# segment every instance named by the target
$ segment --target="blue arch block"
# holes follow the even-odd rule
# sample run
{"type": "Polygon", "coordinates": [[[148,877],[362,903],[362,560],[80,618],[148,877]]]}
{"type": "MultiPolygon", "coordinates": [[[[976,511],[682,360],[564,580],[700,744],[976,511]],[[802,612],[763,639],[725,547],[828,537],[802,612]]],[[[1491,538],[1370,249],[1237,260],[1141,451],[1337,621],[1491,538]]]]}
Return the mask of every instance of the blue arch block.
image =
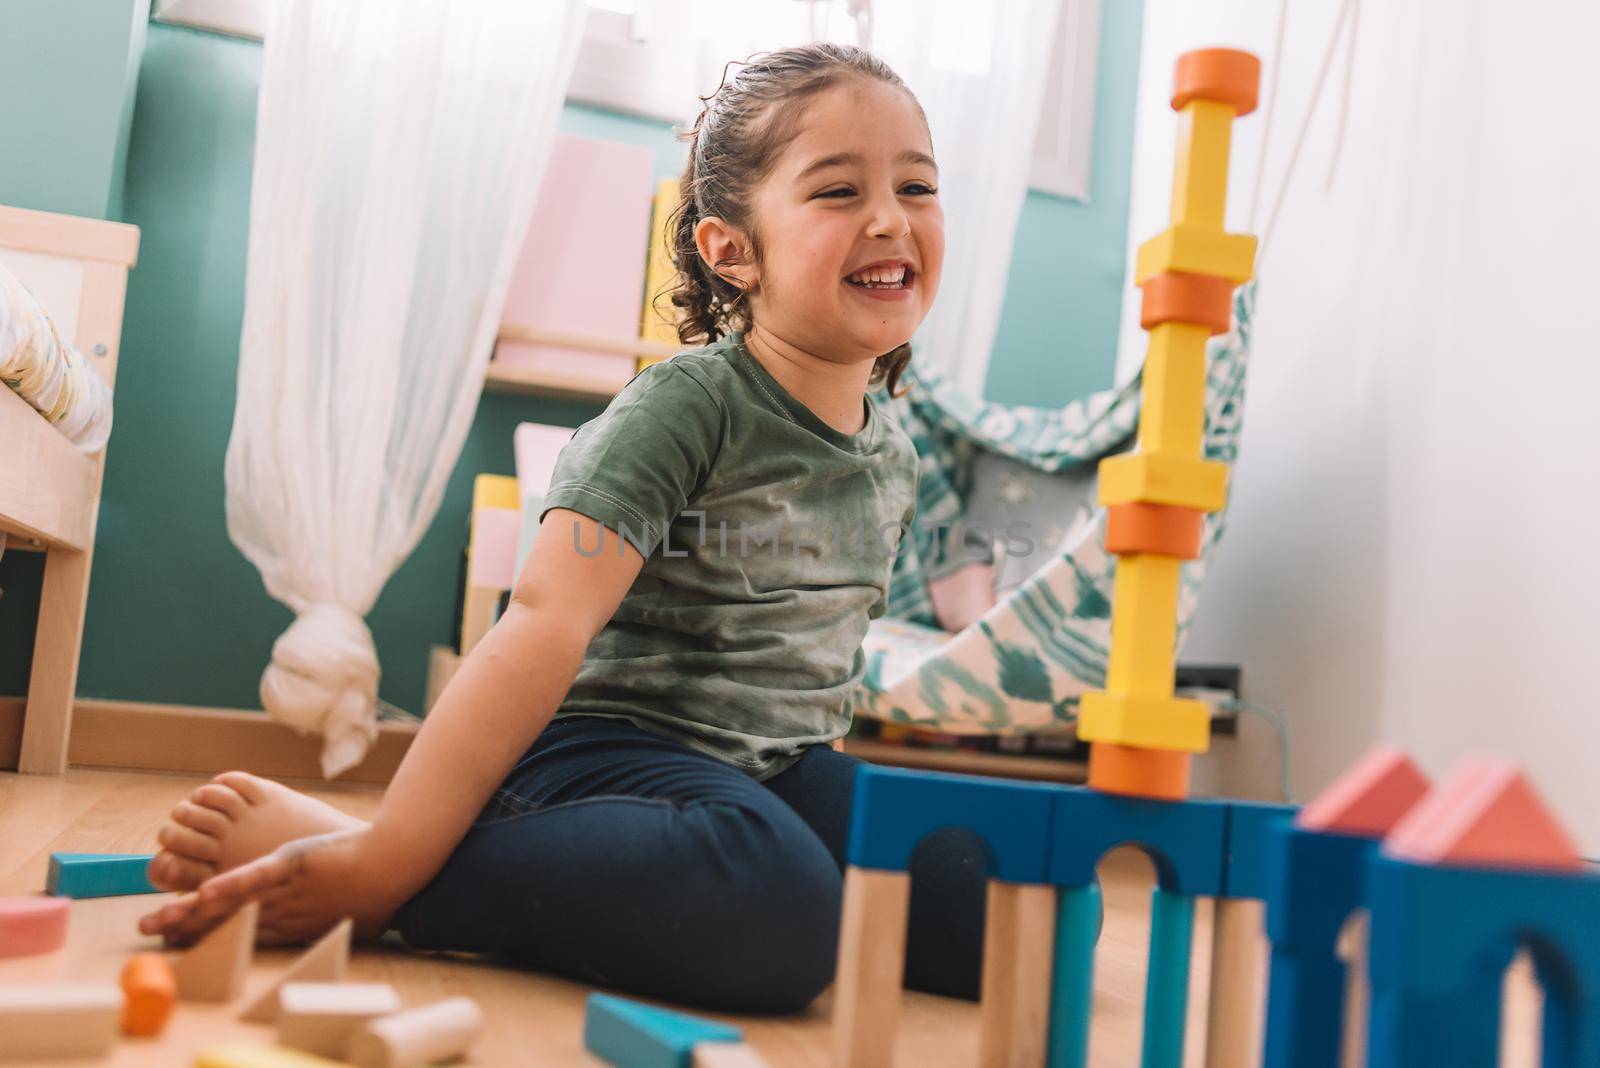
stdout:
{"type": "Polygon", "coordinates": [[[1600,878],[1591,872],[1570,875],[1418,865],[1376,853],[1369,860],[1367,887],[1372,920],[1369,952],[1372,1004],[1369,1056],[1370,1068],[1399,1068],[1418,1064],[1495,1065],[1499,1038],[1499,993],[1503,969],[1521,944],[1530,947],[1545,990],[1544,1068],[1592,1068],[1600,1064],[1600,878]],[[1448,1049],[1441,1049],[1441,1035],[1448,1036],[1448,1049]]]}
{"type": "Polygon", "coordinates": [[[1377,839],[1304,830],[1285,820],[1266,823],[1268,853],[1266,927],[1272,944],[1263,1068],[1335,1068],[1340,1063],[1346,968],[1336,953],[1339,934],[1352,911],[1367,904],[1365,877],[1368,860],[1378,849],[1377,839]]]}
{"type": "Polygon", "coordinates": [[[1063,788],[1044,785],[953,774],[863,765],[856,771],[847,859],[854,865],[881,870],[906,871],[914,847],[931,832],[947,827],[969,827],[986,841],[994,863],[990,876],[1010,882],[1041,884],[1047,879],[1053,797],[1063,788]]]}
{"type": "Polygon", "coordinates": [[[1081,887],[1096,881],[1096,865],[1106,853],[1123,844],[1137,844],[1152,858],[1161,890],[1176,894],[1218,896],[1222,893],[1228,804],[1209,800],[1161,801],[1126,797],[1080,788],[1061,788],[1055,791],[1054,832],[1048,881],[1058,886],[1081,887]]]}

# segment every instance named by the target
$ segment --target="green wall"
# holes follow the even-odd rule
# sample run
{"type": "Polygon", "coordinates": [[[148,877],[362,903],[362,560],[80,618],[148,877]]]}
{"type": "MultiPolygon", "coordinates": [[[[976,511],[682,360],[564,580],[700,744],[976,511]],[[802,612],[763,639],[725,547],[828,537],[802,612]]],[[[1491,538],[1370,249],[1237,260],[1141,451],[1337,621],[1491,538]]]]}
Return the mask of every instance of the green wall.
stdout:
{"type": "MultiPolygon", "coordinates": [[[[119,374],[115,438],[109,452],[79,687],[82,696],[243,708],[258,708],[258,677],[291,614],[266,594],[255,570],[230,543],[225,529],[223,463],[235,399],[237,348],[241,323],[255,114],[261,55],[259,44],[158,24],[148,27],[127,164],[123,216],[144,231],[140,262],[130,279],[119,374]]],[[[1113,107],[1097,116],[1094,203],[1084,205],[1030,194],[1019,231],[1012,286],[1058,278],[1045,296],[1008,294],[988,395],[1048,405],[1111,382],[1120,296],[1139,21],[1135,5],[1107,5],[1106,42],[1118,52],[1101,56],[1102,96],[1113,86],[1113,107]],[[1040,315],[1043,308],[1067,317],[1084,353],[1082,366],[1060,367],[1061,326],[1040,315]],[[1038,361],[1058,388],[1042,396],[1025,350],[1046,345],[1058,355],[1038,361]],[[1064,306],[1059,281],[1066,269],[1080,290],[1064,306]],[[1094,264],[1063,264],[1076,256],[1094,264]]],[[[421,710],[428,646],[447,642],[473,476],[481,472],[512,474],[512,429],[527,420],[576,426],[600,411],[593,405],[489,394],[484,397],[436,522],[386,588],[369,619],[383,664],[382,698],[408,710],[421,710]]],[[[660,177],[680,173],[685,150],[667,125],[569,104],[559,127],[566,133],[624,140],[654,149],[660,177]]],[[[0,633],[9,634],[37,597],[36,556],[0,560],[0,633]]],[[[25,690],[26,654],[0,640],[0,694],[25,690]]],[[[9,186],[0,180],[0,202],[17,202],[9,186]]]]}

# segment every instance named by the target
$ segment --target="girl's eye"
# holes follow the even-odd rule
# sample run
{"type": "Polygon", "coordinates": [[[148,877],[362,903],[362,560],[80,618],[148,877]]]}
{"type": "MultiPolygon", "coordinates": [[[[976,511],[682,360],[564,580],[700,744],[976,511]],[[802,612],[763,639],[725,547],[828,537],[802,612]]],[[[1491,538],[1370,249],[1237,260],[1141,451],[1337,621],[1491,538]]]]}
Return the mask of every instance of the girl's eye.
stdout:
{"type": "MultiPolygon", "coordinates": [[[[912,193],[912,195],[932,195],[937,193],[937,189],[922,183],[912,183],[905,187],[906,191],[918,190],[922,191],[912,193]]],[[[840,195],[851,195],[855,191],[850,187],[843,187],[818,194],[818,196],[831,198],[840,195]]]]}

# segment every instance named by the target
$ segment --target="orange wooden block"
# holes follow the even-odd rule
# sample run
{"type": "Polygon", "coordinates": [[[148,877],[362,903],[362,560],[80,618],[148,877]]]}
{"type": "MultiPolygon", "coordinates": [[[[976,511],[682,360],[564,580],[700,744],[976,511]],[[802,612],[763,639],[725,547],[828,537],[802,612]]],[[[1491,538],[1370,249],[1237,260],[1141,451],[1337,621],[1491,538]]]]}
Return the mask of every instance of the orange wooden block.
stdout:
{"type": "Polygon", "coordinates": [[[45,896],[35,897],[20,896],[16,897],[0,897],[0,958],[44,954],[60,949],[65,943],[68,929],[70,898],[45,896]]]}
{"type": "Polygon", "coordinates": [[[1188,796],[1190,776],[1190,754],[1184,751],[1165,749],[1145,749],[1104,742],[1096,742],[1091,745],[1087,783],[1089,787],[1108,793],[1157,799],[1180,800],[1188,796]]]}
{"type": "Polygon", "coordinates": [[[158,953],[141,953],[131,958],[121,971],[120,984],[125,996],[122,1020],[122,1031],[129,1036],[152,1036],[160,1033],[173,1012],[177,996],[175,973],[165,957],[158,953]]]}
{"type": "Polygon", "coordinates": [[[1191,51],[1180,55],[1177,62],[1171,107],[1178,111],[1195,99],[1221,102],[1234,106],[1240,118],[1256,108],[1261,66],[1260,59],[1250,53],[1234,49],[1212,48],[1191,51]]]}
{"type": "Polygon", "coordinates": [[[1384,841],[1384,852],[1399,858],[1428,864],[1455,864],[1478,867],[1579,871],[1585,868],[1571,840],[1514,763],[1500,758],[1478,757],[1464,762],[1402,818],[1384,841]]]}
{"type": "Polygon", "coordinates": [[[1196,559],[1200,557],[1205,513],[1191,508],[1142,502],[1131,502],[1109,507],[1105,540],[1106,551],[1117,554],[1146,552],[1187,559],[1196,559]]]}
{"type": "Polygon", "coordinates": [[[1191,273],[1168,271],[1150,277],[1142,285],[1141,325],[1146,331],[1164,322],[1182,322],[1205,326],[1214,334],[1226,333],[1231,325],[1232,295],[1236,284],[1229,279],[1191,273]]]}
{"type": "Polygon", "coordinates": [[[1298,826],[1311,830],[1381,838],[1395,827],[1402,817],[1428,793],[1431,783],[1402,750],[1380,746],[1370,751],[1301,810],[1295,822],[1298,826]]]}

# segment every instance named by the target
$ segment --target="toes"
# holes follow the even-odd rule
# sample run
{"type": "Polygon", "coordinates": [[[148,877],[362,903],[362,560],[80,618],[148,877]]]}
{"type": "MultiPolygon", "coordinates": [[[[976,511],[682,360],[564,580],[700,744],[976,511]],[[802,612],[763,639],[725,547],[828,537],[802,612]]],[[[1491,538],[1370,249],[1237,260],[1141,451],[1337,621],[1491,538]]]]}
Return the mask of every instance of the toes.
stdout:
{"type": "Polygon", "coordinates": [[[257,776],[241,771],[227,771],[216,776],[213,781],[233,789],[250,804],[259,804],[267,798],[267,782],[257,776]]]}
{"type": "Polygon", "coordinates": [[[197,789],[191,797],[192,801],[201,806],[215,810],[234,820],[240,819],[250,809],[250,803],[233,788],[217,783],[209,783],[197,789]]]}
{"type": "Polygon", "coordinates": [[[217,861],[221,854],[221,842],[215,837],[175,823],[170,823],[163,826],[158,833],[158,842],[169,851],[179,856],[201,861],[217,861]]]}
{"type": "Polygon", "coordinates": [[[223,838],[232,827],[232,821],[224,812],[185,800],[172,810],[171,817],[176,823],[216,838],[223,838]]]}

